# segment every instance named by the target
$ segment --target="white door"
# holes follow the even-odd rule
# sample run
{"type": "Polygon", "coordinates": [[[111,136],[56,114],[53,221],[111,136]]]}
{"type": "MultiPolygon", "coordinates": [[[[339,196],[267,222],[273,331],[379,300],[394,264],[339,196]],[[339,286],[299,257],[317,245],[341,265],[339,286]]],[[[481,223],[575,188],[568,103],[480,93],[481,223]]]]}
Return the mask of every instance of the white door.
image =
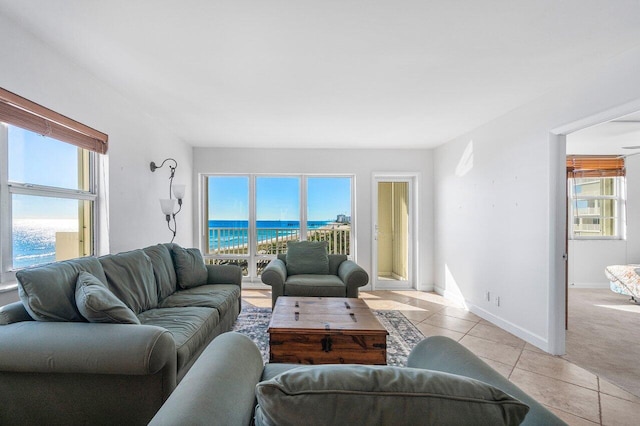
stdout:
{"type": "Polygon", "coordinates": [[[378,176],[374,177],[373,196],[374,201],[373,206],[374,223],[373,236],[373,262],[374,268],[373,289],[414,288],[413,275],[413,255],[414,251],[413,222],[413,178],[401,177],[378,176]]]}

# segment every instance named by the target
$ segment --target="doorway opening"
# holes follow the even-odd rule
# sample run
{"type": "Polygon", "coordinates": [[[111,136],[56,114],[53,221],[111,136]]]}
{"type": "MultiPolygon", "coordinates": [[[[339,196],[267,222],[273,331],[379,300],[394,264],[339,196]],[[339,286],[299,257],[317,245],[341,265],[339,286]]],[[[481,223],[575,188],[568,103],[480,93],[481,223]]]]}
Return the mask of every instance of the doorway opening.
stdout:
{"type": "Polygon", "coordinates": [[[374,267],[372,284],[374,289],[401,288],[406,289],[415,288],[415,275],[413,271],[414,266],[415,240],[414,224],[415,184],[414,177],[402,176],[386,176],[374,176],[373,195],[373,262],[374,267]]]}

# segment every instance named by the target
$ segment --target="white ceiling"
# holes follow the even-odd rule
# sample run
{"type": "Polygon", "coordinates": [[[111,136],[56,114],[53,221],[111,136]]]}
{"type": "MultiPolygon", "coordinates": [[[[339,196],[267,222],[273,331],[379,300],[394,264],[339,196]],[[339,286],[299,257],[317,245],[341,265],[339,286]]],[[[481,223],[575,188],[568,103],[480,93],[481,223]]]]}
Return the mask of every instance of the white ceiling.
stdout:
{"type": "Polygon", "coordinates": [[[594,126],[572,133],[567,136],[567,154],[599,155],[635,155],[640,154],[640,111],[599,125],[594,126]]]}
{"type": "Polygon", "coordinates": [[[519,0],[232,0],[226,1],[204,0],[0,0],[0,12],[108,83],[146,112],[162,121],[182,139],[194,145],[227,147],[426,148],[437,146],[606,63],[608,59],[640,44],[640,2],[636,0],[519,0]]]}

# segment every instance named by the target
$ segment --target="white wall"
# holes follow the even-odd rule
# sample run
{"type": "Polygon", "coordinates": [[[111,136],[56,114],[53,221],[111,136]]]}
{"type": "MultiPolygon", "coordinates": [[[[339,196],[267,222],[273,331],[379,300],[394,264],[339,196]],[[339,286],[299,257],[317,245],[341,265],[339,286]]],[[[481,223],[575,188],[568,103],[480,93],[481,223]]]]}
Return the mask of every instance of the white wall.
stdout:
{"type": "MultiPolygon", "coordinates": [[[[604,273],[604,268],[608,265],[634,263],[640,263],[640,156],[629,156],[625,163],[627,174],[626,178],[627,186],[627,231],[625,240],[569,240],[568,282],[571,287],[601,288],[609,288],[609,282],[604,273]]],[[[592,152],[578,151],[576,146],[569,154],[596,154],[599,152],[592,152]]]]}
{"type": "MultiPolygon", "coordinates": [[[[151,161],[158,162],[169,156],[175,158],[179,164],[176,179],[188,184],[192,175],[192,149],[163,128],[161,123],[145,115],[120,94],[62,56],[55,53],[46,45],[4,17],[0,15],[0,55],[2,62],[0,69],[0,86],[6,89],[97,129],[109,135],[108,170],[103,170],[108,182],[108,222],[102,224],[108,229],[108,235],[102,235],[102,252],[118,252],[170,240],[170,235],[159,206],[159,198],[165,198],[168,191],[168,171],[166,167],[151,174],[148,166],[151,161]]],[[[178,216],[179,221],[176,242],[186,246],[192,246],[192,205],[194,201],[188,193],[183,213],[178,216]]]]}
{"type": "Polygon", "coordinates": [[[557,243],[564,235],[561,203],[557,193],[558,179],[564,178],[558,170],[565,147],[560,150],[550,132],[558,128],[618,107],[632,104],[637,110],[640,93],[640,48],[618,57],[598,71],[577,76],[563,88],[550,93],[436,149],[434,154],[435,222],[435,279],[438,290],[463,298],[472,311],[543,349],[556,353],[564,352],[564,329],[560,326],[564,308],[562,275],[563,261],[557,243]],[[472,143],[473,149],[472,164],[466,173],[455,173],[465,156],[465,150],[472,143]],[[485,299],[485,291],[491,291],[491,301],[485,299]],[[497,306],[494,302],[499,295],[501,304],[497,306]]]}
{"type": "MultiPolygon", "coordinates": [[[[356,176],[356,208],[354,214],[357,251],[357,262],[371,274],[372,268],[371,246],[372,242],[372,173],[377,172],[412,172],[421,173],[418,184],[419,192],[419,238],[418,277],[417,284],[420,289],[428,290],[433,288],[433,272],[432,265],[433,253],[432,150],[317,150],[243,149],[228,149],[194,148],[194,187],[199,183],[199,175],[209,173],[314,173],[351,174],[356,176]]],[[[200,221],[204,226],[204,221],[194,216],[194,241],[201,240],[197,232],[202,231],[200,221]]]]}

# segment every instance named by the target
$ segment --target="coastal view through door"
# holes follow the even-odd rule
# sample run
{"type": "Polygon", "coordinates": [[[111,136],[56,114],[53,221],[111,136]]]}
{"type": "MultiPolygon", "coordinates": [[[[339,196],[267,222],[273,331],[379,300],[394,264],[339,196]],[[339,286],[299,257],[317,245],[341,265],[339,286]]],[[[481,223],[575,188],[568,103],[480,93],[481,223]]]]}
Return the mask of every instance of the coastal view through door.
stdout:
{"type": "Polygon", "coordinates": [[[398,286],[405,287],[410,286],[410,211],[410,194],[409,181],[378,181],[377,188],[377,222],[375,226],[375,237],[377,245],[377,272],[376,283],[385,286],[398,286]]]}

